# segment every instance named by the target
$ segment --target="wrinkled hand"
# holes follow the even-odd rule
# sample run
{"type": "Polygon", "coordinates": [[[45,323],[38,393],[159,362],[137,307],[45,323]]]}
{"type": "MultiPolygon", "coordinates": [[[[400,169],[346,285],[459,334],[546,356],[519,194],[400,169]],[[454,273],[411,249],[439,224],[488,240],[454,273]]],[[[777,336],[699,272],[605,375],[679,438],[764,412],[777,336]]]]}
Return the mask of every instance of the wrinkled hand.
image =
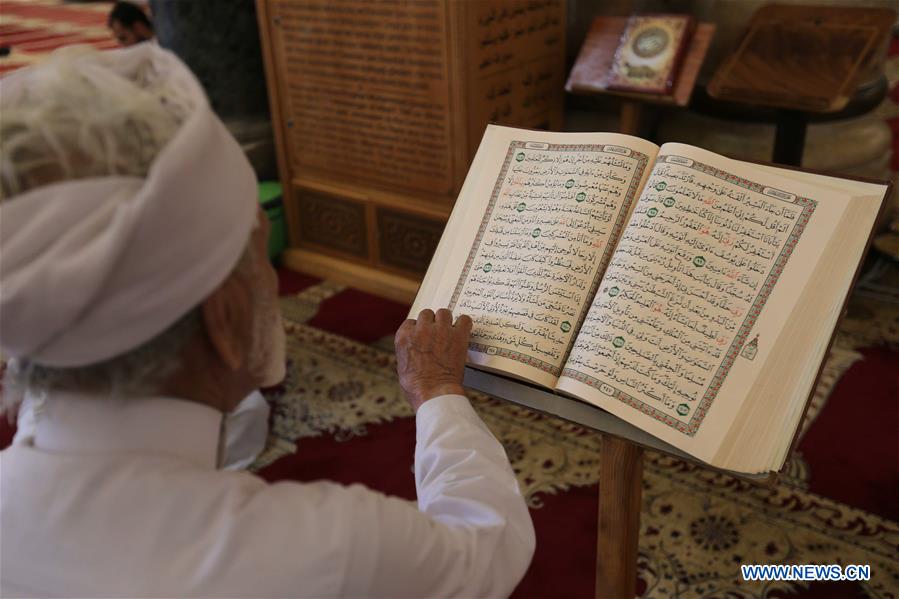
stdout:
{"type": "Polygon", "coordinates": [[[469,316],[460,316],[454,325],[451,310],[441,309],[435,313],[427,308],[420,313],[418,319],[408,319],[398,329],[395,339],[399,380],[409,402],[415,411],[426,401],[440,395],[464,393],[462,385],[468,345],[473,323],[469,316]]]}

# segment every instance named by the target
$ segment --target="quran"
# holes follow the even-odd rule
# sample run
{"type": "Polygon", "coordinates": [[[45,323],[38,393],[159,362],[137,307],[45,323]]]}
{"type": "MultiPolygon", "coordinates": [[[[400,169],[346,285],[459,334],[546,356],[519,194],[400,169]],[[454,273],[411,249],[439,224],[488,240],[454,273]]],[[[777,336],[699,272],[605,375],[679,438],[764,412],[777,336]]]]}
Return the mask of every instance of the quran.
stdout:
{"type": "Polygon", "coordinates": [[[607,88],[641,92],[666,94],[670,92],[682,60],[694,26],[694,19],[688,15],[661,14],[657,15],[634,16],[629,18],[605,82],[607,88]]]}
{"type": "Polygon", "coordinates": [[[671,142],[660,146],[638,138],[614,133],[553,133],[489,125],[485,133],[410,314],[414,319],[420,310],[446,307],[475,319],[468,355],[469,367],[547,390],[567,402],[583,402],[605,411],[686,454],[717,468],[752,475],[779,470],[785,462],[890,186],[738,161],[695,147],[671,142]]]}

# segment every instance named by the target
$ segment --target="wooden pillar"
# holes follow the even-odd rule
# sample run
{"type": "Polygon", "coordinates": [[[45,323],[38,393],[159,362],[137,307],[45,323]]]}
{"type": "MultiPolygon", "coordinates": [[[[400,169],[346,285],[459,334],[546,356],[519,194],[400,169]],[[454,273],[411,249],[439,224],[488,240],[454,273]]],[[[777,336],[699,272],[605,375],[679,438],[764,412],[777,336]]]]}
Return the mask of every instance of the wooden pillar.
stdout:
{"type": "Polygon", "coordinates": [[[620,133],[631,135],[638,135],[639,131],[642,114],[642,104],[636,101],[624,100],[621,105],[619,129],[620,133]]]}
{"type": "Polygon", "coordinates": [[[595,596],[598,599],[630,599],[635,598],[637,553],[640,527],[643,449],[632,443],[615,437],[604,435],[602,440],[599,491],[597,558],[595,596]]]}

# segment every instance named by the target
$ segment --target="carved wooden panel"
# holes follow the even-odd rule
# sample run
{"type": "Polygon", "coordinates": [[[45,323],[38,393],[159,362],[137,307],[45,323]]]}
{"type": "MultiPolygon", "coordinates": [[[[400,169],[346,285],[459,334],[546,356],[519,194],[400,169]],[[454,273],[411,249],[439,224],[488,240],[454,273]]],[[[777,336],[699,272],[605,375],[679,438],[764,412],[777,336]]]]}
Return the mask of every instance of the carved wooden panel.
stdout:
{"type": "Polygon", "coordinates": [[[449,95],[447,68],[445,3],[438,0],[407,2],[356,0],[280,0],[271,2],[278,66],[283,72],[283,118],[287,119],[290,162],[297,173],[322,172],[341,177],[351,173],[354,178],[377,184],[436,193],[449,193],[452,184],[449,95]]]}
{"type": "Polygon", "coordinates": [[[467,65],[470,92],[468,96],[470,157],[474,155],[488,122],[530,128],[538,128],[549,123],[559,128],[560,107],[563,100],[564,72],[564,30],[565,24],[563,0],[509,1],[472,0],[464,4],[466,11],[466,28],[472,38],[467,65]]]}
{"type": "Polygon", "coordinates": [[[384,265],[421,274],[425,273],[444,229],[444,222],[389,209],[378,209],[377,214],[379,261],[384,265]]]}
{"type": "Polygon", "coordinates": [[[365,204],[358,202],[300,189],[296,194],[299,217],[299,240],[301,246],[316,245],[341,253],[347,254],[363,259],[368,257],[368,241],[365,204]]]}
{"type": "Polygon", "coordinates": [[[317,272],[326,272],[364,288],[378,290],[401,279],[408,290],[425,271],[488,121],[531,128],[560,128],[563,103],[565,0],[257,0],[281,182],[296,193],[296,201],[286,204],[292,246],[312,250],[302,253],[305,264],[320,258],[317,272]]]}

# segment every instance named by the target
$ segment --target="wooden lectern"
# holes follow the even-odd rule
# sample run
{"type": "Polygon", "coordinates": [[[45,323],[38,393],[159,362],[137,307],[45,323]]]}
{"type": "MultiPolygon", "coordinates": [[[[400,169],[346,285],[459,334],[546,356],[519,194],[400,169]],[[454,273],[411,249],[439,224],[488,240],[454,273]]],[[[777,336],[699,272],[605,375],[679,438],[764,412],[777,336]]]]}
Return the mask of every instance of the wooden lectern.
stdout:
{"type": "Polygon", "coordinates": [[[887,80],[881,74],[885,50],[896,12],[886,8],[773,5],[762,6],[755,14],[737,49],[720,65],[708,86],[708,96],[717,103],[706,102],[705,111],[714,115],[756,122],[773,122],[776,126],[773,163],[801,166],[808,123],[841,120],[855,117],[876,109],[888,92],[887,80]]]}
{"type": "MultiPolygon", "coordinates": [[[[636,570],[641,508],[643,448],[650,447],[690,460],[686,454],[612,415],[597,409],[528,385],[469,369],[465,384],[482,391],[592,428],[602,433],[602,452],[600,460],[599,501],[595,597],[600,598],[631,598],[635,596],[636,570]]],[[[715,29],[714,24],[700,23],[694,31],[671,95],[639,93],[605,89],[602,83],[612,64],[619,41],[627,23],[626,17],[598,17],[593,22],[566,85],[566,91],[573,94],[594,95],[611,95],[623,98],[620,116],[620,133],[637,135],[646,105],[687,105],[715,29]]]]}
{"type": "Polygon", "coordinates": [[[620,125],[620,133],[637,134],[645,106],[686,106],[689,102],[695,84],[716,28],[714,24],[698,23],[690,41],[679,72],[670,95],[631,92],[605,89],[603,82],[612,64],[616,50],[627,23],[627,17],[598,17],[593,22],[566,84],[566,91],[578,95],[609,95],[622,98],[620,125]]]}

